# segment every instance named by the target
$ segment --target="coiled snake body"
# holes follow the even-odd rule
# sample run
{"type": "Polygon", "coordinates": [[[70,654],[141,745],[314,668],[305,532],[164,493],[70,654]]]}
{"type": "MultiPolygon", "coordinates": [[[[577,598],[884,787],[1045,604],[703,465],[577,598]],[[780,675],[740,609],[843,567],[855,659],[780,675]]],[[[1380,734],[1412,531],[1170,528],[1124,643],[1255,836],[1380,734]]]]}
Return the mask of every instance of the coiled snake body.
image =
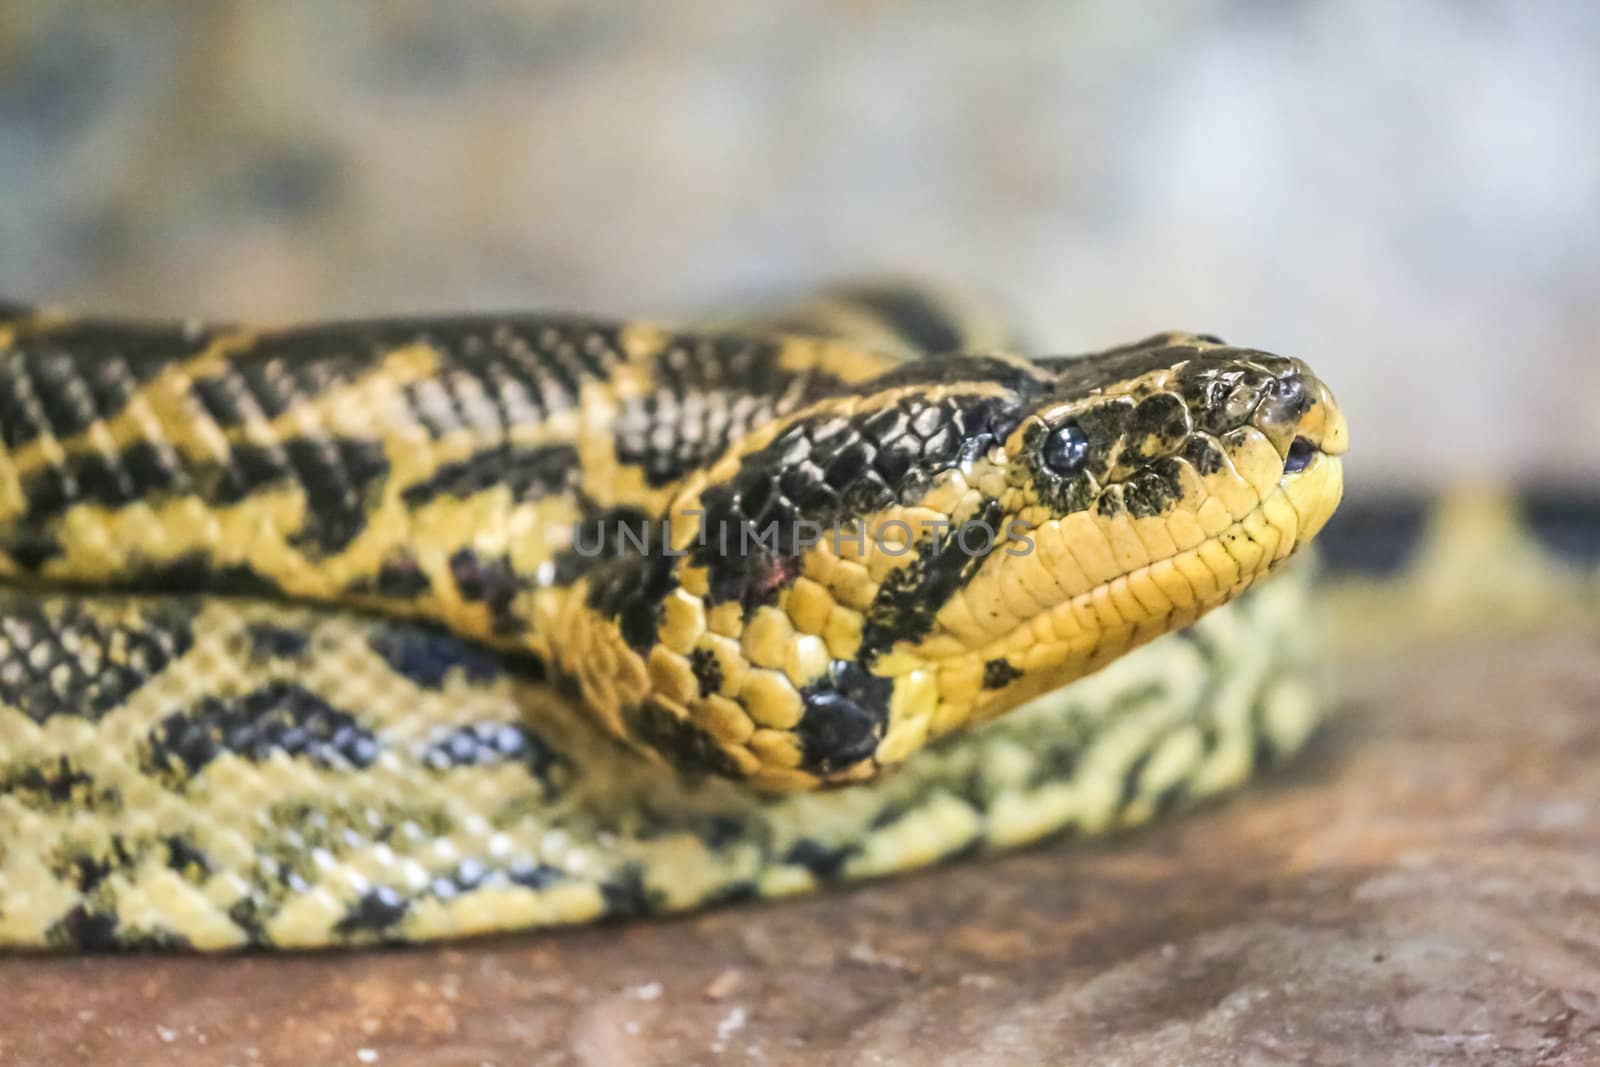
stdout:
{"type": "Polygon", "coordinates": [[[904,870],[964,851],[1014,846],[1066,828],[1095,833],[1230,786],[1303,741],[1318,717],[1314,642],[1298,568],[1212,615],[1304,546],[1338,504],[1345,423],[1327,390],[1301,362],[1177,333],[1087,357],[1033,359],[976,351],[989,341],[915,292],[869,288],[699,332],[544,315],[344,323],[274,331],[87,320],[0,308],[0,946],[299,946],[448,937],[674,909],[904,870]]]}

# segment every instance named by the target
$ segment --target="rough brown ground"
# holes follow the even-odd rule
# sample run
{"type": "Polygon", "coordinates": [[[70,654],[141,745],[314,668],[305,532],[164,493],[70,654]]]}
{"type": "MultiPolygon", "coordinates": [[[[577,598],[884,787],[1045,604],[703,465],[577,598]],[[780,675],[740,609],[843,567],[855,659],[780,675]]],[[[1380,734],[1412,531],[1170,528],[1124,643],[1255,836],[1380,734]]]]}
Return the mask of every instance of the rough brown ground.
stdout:
{"type": "Polygon", "coordinates": [[[1600,715],[1600,641],[1570,636],[1387,652],[1348,662],[1344,711],[1294,769],[1235,799],[1108,843],[1060,842],[1022,854],[786,904],[736,908],[684,919],[433,949],[283,957],[0,959],[0,1063],[306,1064],[953,1063],[1093,1062],[1097,1064],[1600,1063],[1600,715]]]}

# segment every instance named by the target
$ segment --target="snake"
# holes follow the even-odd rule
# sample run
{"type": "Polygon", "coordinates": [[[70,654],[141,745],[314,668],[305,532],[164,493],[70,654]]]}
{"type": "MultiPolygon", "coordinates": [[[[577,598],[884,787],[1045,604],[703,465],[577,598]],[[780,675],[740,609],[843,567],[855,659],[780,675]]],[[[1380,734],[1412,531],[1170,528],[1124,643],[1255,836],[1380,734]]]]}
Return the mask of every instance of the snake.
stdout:
{"type": "Polygon", "coordinates": [[[1340,504],[1347,423],[1331,391],[1304,362],[1199,334],[1168,333],[1085,355],[1034,355],[994,321],[915,285],[875,282],[681,324],[548,313],[402,317],[270,327],[83,316],[22,304],[0,304],[0,947],[17,950],[312,948],[446,939],[676,912],[889,875],[1063,835],[1113,832],[1232,788],[1303,747],[1325,712],[1326,644],[1311,544],[1340,504]]]}

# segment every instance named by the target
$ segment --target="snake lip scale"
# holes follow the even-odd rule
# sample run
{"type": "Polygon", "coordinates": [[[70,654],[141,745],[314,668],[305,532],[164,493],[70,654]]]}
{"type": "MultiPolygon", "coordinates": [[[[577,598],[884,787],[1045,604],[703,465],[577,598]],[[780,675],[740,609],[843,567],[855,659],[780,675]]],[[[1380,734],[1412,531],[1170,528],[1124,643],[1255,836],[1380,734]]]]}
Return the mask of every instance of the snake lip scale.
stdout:
{"type": "Polygon", "coordinates": [[[5,305],[0,328],[0,946],[66,948],[302,947],[432,939],[669,911],[911,869],[972,849],[1013,847],[1063,829],[1109,830],[1227,787],[1299,746],[1318,717],[1302,671],[1316,641],[1299,626],[1306,583],[1287,562],[1316,535],[1340,501],[1347,425],[1331,393],[1304,363],[1200,335],[1165,334],[1096,354],[1026,358],[1005,334],[927,292],[861,286],[686,328],[548,314],[386,319],[268,329],[92,319],[5,305]],[[755,541],[696,537],[700,531],[750,528],[755,541]]]}

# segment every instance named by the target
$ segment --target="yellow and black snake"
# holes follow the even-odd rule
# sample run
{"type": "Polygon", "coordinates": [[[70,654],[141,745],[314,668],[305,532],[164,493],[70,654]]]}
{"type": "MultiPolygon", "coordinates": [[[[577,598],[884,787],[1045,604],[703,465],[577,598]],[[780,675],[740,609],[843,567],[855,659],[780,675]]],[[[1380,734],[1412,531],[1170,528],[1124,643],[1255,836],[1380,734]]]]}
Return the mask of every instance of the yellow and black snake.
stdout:
{"type": "Polygon", "coordinates": [[[0,946],[53,948],[295,946],[441,938],[670,910],[914,868],[959,853],[1126,825],[1229,786],[1302,743],[1320,715],[1319,640],[1302,567],[1235,599],[1310,541],[1339,504],[1346,425],[1330,393],[1303,363],[1198,335],[1168,334],[1089,356],[1024,359],[995,347],[1002,339],[912,288],[864,287],[696,330],[548,315],[373,320],[270,330],[86,319],[0,306],[0,946]]]}

